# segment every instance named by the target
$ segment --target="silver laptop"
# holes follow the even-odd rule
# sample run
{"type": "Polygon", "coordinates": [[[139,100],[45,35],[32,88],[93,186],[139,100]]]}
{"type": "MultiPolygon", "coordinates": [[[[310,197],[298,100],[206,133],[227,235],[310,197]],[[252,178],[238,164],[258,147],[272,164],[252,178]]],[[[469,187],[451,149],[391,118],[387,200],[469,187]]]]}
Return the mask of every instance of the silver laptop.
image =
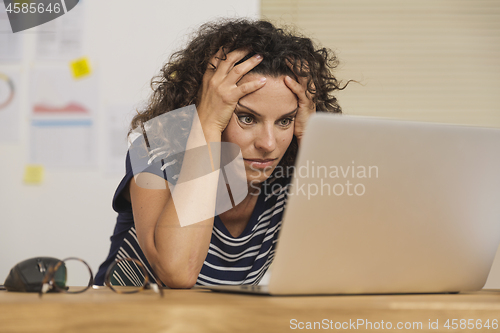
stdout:
{"type": "Polygon", "coordinates": [[[457,292],[479,290],[484,286],[500,241],[500,129],[392,120],[364,117],[317,114],[311,118],[299,153],[269,282],[268,286],[218,286],[209,288],[218,291],[264,293],[275,295],[331,294],[430,293],[457,292]]]}

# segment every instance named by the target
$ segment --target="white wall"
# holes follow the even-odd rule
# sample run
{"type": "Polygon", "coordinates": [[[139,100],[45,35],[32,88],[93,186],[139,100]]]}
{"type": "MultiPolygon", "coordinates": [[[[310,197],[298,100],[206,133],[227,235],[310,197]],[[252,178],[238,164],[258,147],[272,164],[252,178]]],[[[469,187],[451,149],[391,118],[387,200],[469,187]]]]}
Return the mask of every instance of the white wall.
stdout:
{"type": "Polygon", "coordinates": [[[121,174],[109,174],[105,171],[104,145],[106,138],[105,118],[108,107],[114,105],[138,105],[146,99],[150,91],[149,83],[167,57],[186,40],[185,34],[193,30],[202,23],[220,17],[249,16],[257,19],[259,12],[259,0],[236,1],[232,0],[218,0],[212,1],[190,0],[180,1],[160,0],[127,1],[119,0],[86,0],[81,7],[85,8],[84,55],[88,57],[99,80],[99,107],[96,111],[97,117],[99,165],[95,168],[87,171],[46,171],[43,184],[36,186],[23,185],[24,166],[28,163],[29,117],[28,91],[31,67],[42,65],[34,60],[36,28],[21,32],[24,46],[23,62],[19,63],[0,63],[0,69],[20,70],[22,74],[20,86],[21,137],[19,142],[11,144],[0,144],[0,173],[2,177],[0,185],[0,285],[16,262],[35,256],[53,256],[59,258],[77,256],[87,260],[95,272],[107,254],[116,217],[111,205],[112,196],[121,178],[121,174]]]}

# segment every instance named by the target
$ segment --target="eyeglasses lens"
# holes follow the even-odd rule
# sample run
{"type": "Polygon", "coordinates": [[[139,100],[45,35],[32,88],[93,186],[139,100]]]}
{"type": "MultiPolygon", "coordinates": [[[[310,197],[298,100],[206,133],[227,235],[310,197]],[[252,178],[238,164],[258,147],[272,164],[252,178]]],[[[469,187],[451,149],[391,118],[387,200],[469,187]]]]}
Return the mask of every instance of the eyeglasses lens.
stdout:
{"type": "Polygon", "coordinates": [[[55,285],[54,287],[59,290],[63,290],[69,293],[77,293],[85,291],[88,287],[92,280],[91,272],[85,263],[77,259],[66,259],[55,266],[55,269],[53,282],[55,285]]]}

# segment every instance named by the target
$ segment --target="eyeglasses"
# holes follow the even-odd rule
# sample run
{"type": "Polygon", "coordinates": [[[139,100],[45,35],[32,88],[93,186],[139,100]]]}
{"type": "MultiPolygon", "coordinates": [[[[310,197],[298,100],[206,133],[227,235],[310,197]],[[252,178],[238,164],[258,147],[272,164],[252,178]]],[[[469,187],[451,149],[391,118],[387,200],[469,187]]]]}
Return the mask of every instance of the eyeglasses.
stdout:
{"type": "MultiPolygon", "coordinates": [[[[63,292],[73,294],[84,292],[91,288],[94,282],[93,274],[91,268],[84,260],[75,257],[71,257],[60,261],[56,264],[48,268],[45,275],[42,283],[42,287],[39,293],[40,297],[47,292],[63,292]]],[[[125,294],[136,293],[146,289],[152,289],[163,298],[163,290],[155,283],[150,281],[147,271],[143,264],[139,260],[132,258],[124,258],[118,260],[111,264],[106,273],[105,278],[105,284],[113,291],[120,294],[125,294]]]]}

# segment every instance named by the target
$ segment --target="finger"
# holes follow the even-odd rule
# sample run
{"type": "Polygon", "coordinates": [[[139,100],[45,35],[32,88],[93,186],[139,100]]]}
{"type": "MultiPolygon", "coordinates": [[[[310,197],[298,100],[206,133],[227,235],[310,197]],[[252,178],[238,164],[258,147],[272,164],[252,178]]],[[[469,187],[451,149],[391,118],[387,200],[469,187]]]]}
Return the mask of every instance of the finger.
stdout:
{"type": "Polygon", "coordinates": [[[234,66],[232,70],[228,73],[227,78],[229,82],[233,82],[235,83],[239,81],[242,77],[255,67],[261,62],[263,58],[260,54],[256,54],[242,63],[236,66],[234,66]]]}
{"type": "Polygon", "coordinates": [[[301,84],[287,75],[284,81],[287,86],[299,99],[308,97],[305,95],[306,87],[302,84],[301,84]]]}
{"type": "Polygon", "coordinates": [[[220,47],[216,54],[210,59],[207,65],[207,69],[213,70],[215,71],[219,64],[221,60],[224,56],[224,48],[222,47],[220,47]]]}
{"type": "Polygon", "coordinates": [[[286,76],[284,81],[288,88],[297,96],[298,100],[299,107],[304,106],[308,108],[309,109],[315,109],[315,104],[312,99],[310,93],[308,93],[307,88],[290,77],[286,76]]]}
{"type": "MultiPolygon", "coordinates": [[[[301,71],[309,73],[309,67],[307,62],[305,61],[304,60],[303,64],[301,60],[298,60],[296,65],[301,71]]],[[[285,61],[286,62],[288,67],[296,74],[295,68],[296,66],[292,62],[291,60],[287,58],[285,61]]]]}
{"type": "Polygon", "coordinates": [[[256,91],[264,86],[266,82],[266,78],[265,77],[261,77],[261,78],[239,85],[236,90],[238,97],[237,95],[238,100],[247,95],[256,91]]]}
{"type": "MultiPolygon", "coordinates": [[[[297,73],[293,64],[289,59],[285,59],[287,65],[290,69],[295,75],[299,83],[305,87],[307,89],[308,80],[308,76],[299,76],[297,73]]],[[[309,68],[306,63],[302,64],[302,63],[299,59],[298,63],[298,67],[307,72],[309,72],[309,68]],[[304,66],[303,69],[302,66],[304,66]]],[[[313,83],[313,85],[313,92],[315,88],[313,83]]]]}
{"type": "Polygon", "coordinates": [[[207,66],[207,67],[203,76],[203,81],[205,87],[214,75],[218,65],[224,55],[224,51],[222,46],[213,57],[208,61],[207,66]]]}
{"type": "Polygon", "coordinates": [[[218,75],[224,75],[224,76],[233,68],[234,64],[245,57],[250,51],[248,48],[240,48],[229,53],[225,59],[221,59],[221,60],[218,65],[217,72],[218,75]]]}

